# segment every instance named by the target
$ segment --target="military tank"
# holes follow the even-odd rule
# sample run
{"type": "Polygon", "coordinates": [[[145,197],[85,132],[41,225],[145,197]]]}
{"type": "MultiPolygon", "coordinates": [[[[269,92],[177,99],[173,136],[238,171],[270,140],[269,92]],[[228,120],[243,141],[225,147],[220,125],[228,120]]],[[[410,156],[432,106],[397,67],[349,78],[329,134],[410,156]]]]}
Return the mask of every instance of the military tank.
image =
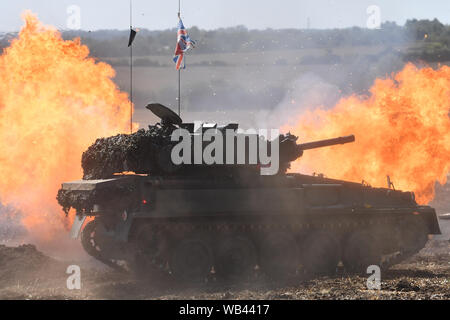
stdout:
{"type": "MultiPolygon", "coordinates": [[[[309,143],[298,144],[296,136],[285,134],[270,142],[256,134],[241,133],[236,123],[223,126],[211,124],[196,125],[184,122],[174,112],[159,104],[150,104],[147,108],[161,119],[160,123],[132,134],[99,139],[83,154],[82,163],[84,174],[83,180],[64,183],[56,198],[67,214],[72,208],[77,212],[71,235],[75,238],[80,237],[84,248],[93,257],[114,268],[122,270],[133,270],[143,276],[162,275],[186,282],[200,282],[213,278],[233,281],[262,276],[272,279],[290,278],[300,274],[334,274],[339,267],[351,272],[365,272],[373,264],[385,269],[414,254],[424,247],[429,236],[440,232],[435,210],[431,207],[418,205],[412,192],[397,191],[392,188],[375,188],[365,184],[332,179],[323,176],[286,173],[290,163],[302,156],[305,150],[355,142],[354,135],[309,143]],[[266,164],[258,157],[232,155],[229,148],[221,154],[217,149],[211,153],[221,159],[241,160],[239,162],[206,164],[204,160],[174,165],[171,152],[176,146],[172,134],[182,128],[192,140],[206,132],[218,134],[228,141],[243,138],[245,151],[250,155],[252,137],[267,144],[268,154],[279,151],[279,171],[274,175],[260,175],[266,164]]],[[[192,149],[203,151],[213,142],[203,142],[192,149]]],[[[184,150],[182,156],[189,160],[188,152],[184,150]]]]}

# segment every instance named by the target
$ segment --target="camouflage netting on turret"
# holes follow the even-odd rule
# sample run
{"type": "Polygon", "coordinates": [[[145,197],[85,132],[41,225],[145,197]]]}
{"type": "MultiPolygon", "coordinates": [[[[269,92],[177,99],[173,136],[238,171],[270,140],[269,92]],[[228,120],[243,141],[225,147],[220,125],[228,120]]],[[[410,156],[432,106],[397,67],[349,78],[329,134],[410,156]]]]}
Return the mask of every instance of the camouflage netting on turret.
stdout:
{"type": "MultiPolygon", "coordinates": [[[[142,129],[133,134],[122,134],[112,137],[99,139],[82,155],[82,165],[84,172],[84,180],[106,179],[113,177],[116,173],[131,172],[139,174],[167,175],[176,172],[183,175],[189,174],[218,175],[239,175],[246,170],[250,170],[256,166],[246,165],[213,167],[204,165],[200,166],[189,165],[175,166],[171,161],[170,155],[173,147],[176,143],[171,141],[171,135],[177,127],[170,125],[162,125],[158,124],[146,130],[142,129]]],[[[280,147],[279,152],[279,173],[284,174],[289,167],[289,163],[301,156],[303,152],[296,143],[298,137],[289,134],[279,136],[280,147]]],[[[249,148],[244,153],[249,154],[249,148]]]]}
{"type": "Polygon", "coordinates": [[[135,133],[130,135],[122,134],[112,137],[99,139],[82,155],[82,166],[84,171],[84,175],[83,179],[88,180],[99,179],[103,179],[111,177],[116,173],[129,172],[145,173],[158,171],[158,155],[162,149],[170,143],[170,136],[173,130],[171,127],[162,127],[157,125],[155,126],[150,126],[148,130],[142,129],[135,133]]]}

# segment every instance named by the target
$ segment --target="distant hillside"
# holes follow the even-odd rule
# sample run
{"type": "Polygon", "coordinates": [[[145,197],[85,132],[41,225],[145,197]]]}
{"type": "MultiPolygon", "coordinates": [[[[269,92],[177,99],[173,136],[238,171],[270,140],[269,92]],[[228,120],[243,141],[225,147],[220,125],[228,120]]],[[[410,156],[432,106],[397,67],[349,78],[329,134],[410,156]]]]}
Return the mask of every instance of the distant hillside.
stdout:
{"type": "MultiPolygon", "coordinates": [[[[437,20],[414,20],[406,21],[405,26],[399,26],[391,22],[386,22],[377,30],[372,30],[356,27],[343,29],[319,30],[286,29],[249,30],[243,26],[206,31],[193,27],[189,28],[191,36],[197,43],[197,48],[192,54],[256,52],[263,52],[277,50],[292,50],[316,48],[329,49],[353,46],[395,46],[409,44],[410,48],[405,54],[407,60],[418,59],[429,61],[450,61],[450,25],[444,25],[437,20]]],[[[100,30],[95,32],[83,31],[63,31],[63,37],[69,39],[80,37],[83,43],[87,44],[94,56],[107,58],[128,56],[128,31],[110,30],[100,30]]],[[[176,29],[156,31],[151,31],[144,29],[139,32],[134,48],[136,56],[163,55],[172,55],[176,34],[176,29]]],[[[5,34],[0,41],[0,48],[5,47],[14,34],[5,34]]]]}
{"type": "MultiPolygon", "coordinates": [[[[436,20],[410,20],[402,27],[390,22],[384,23],[379,30],[372,30],[355,27],[346,29],[318,30],[285,29],[279,30],[268,29],[263,31],[259,30],[249,30],[243,26],[207,31],[193,27],[189,29],[191,36],[197,43],[197,48],[192,54],[263,52],[280,50],[319,49],[330,50],[341,47],[366,46],[396,46],[408,44],[409,48],[404,54],[406,60],[421,60],[433,62],[450,60],[450,26],[444,25],[436,20]]],[[[93,55],[100,57],[121,57],[128,56],[127,44],[128,36],[128,31],[118,31],[107,30],[92,32],[65,32],[63,37],[68,38],[80,37],[91,49],[93,55]]],[[[172,55],[176,29],[159,31],[141,30],[135,43],[134,51],[136,56],[163,55],[172,55]]]]}
{"type": "MultiPolygon", "coordinates": [[[[358,28],[327,30],[300,30],[292,29],[274,30],[270,29],[262,31],[258,30],[249,30],[242,26],[233,28],[219,29],[211,31],[201,30],[195,27],[189,28],[190,34],[197,44],[194,54],[217,53],[263,52],[277,50],[293,50],[313,48],[332,48],[350,46],[377,45],[386,44],[397,45],[409,41],[403,27],[399,27],[394,24],[385,24],[381,30],[371,30],[358,28]]],[[[64,32],[64,38],[81,37],[82,41],[88,45],[94,55],[102,57],[122,57],[128,55],[127,45],[128,39],[128,31],[97,31],[95,32],[64,32]]],[[[176,29],[157,31],[140,30],[134,48],[136,56],[161,55],[172,54],[176,35],[176,29]]]]}

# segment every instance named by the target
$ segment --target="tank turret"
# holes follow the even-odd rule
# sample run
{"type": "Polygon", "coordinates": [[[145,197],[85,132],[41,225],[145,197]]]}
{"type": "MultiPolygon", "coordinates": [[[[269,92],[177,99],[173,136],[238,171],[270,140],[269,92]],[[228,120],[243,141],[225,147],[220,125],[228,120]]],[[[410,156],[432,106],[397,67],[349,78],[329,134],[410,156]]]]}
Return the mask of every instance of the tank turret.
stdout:
{"type": "MultiPolygon", "coordinates": [[[[85,180],[110,178],[118,173],[129,172],[140,174],[148,174],[164,176],[177,174],[178,175],[232,175],[245,169],[256,172],[260,166],[259,149],[262,143],[267,143],[268,150],[273,150],[273,142],[269,142],[257,134],[240,131],[238,124],[230,124],[222,126],[212,123],[205,123],[197,126],[193,123],[183,123],[182,119],[172,111],[160,104],[150,104],[146,107],[160,118],[161,122],[148,128],[148,130],[142,129],[133,134],[123,134],[112,137],[99,139],[83,154],[82,163],[85,180]],[[219,161],[224,165],[205,165],[204,161],[199,162],[194,160],[194,140],[209,130],[223,136],[223,157],[219,161]],[[192,140],[191,163],[176,166],[172,162],[171,155],[173,147],[179,142],[172,141],[172,135],[178,128],[186,131],[192,140]],[[234,139],[234,161],[228,162],[226,153],[227,139],[234,139]],[[251,160],[249,154],[251,150],[258,152],[258,157],[251,160]],[[244,145],[244,152],[237,150],[241,138],[244,145]],[[241,153],[244,153],[245,162],[238,161],[241,153]],[[254,150],[251,142],[258,142],[254,150]]],[[[350,136],[301,144],[297,144],[297,137],[289,133],[284,135],[280,135],[276,141],[279,145],[279,172],[284,173],[289,167],[290,162],[294,161],[303,155],[303,151],[306,150],[347,143],[355,141],[355,136],[350,136]]],[[[203,150],[210,144],[202,141],[203,150]]]]}

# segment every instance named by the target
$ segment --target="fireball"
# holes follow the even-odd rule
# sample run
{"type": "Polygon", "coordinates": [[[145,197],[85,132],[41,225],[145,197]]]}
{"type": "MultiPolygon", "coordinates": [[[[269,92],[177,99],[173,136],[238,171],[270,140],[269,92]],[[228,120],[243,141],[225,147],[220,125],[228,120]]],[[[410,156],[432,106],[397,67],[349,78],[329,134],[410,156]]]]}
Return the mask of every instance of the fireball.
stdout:
{"type": "Polygon", "coordinates": [[[408,63],[403,70],[385,79],[376,80],[367,97],[350,96],[342,99],[331,109],[318,108],[301,114],[296,121],[296,125],[284,128],[305,139],[311,140],[350,134],[356,134],[357,143],[308,152],[303,158],[295,162],[292,167],[293,171],[301,171],[321,172],[329,177],[349,180],[357,182],[365,181],[376,187],[387,187],[387,175],[394,184],[395,189],[415,191],[417,202],[424,205],[433,199],[436,181],[445,184],[450,167],[450,68],[446,65],[437,69],[427,68],[420,69],[408,63]]]}
{"type": "Polygon", "coordinates": [[[62,181],[77,179],[82,176],[81,163],[82,152],[99,137],[126,132],[129,127],[130,105],[127,94],[120,91],[114,82],[115,72],[112,67],[89,57],[89,49],[77,39],[65,41],[55,28],[43,25],[33,13],[27,12],[22,15],[25,23],[19,34],[4,51],[0,58],[0,201],[4,204],[13,205],[23,213],[23,224],[34,233],[40,232],[40,237],[50,238],[53,232],[61,229],[64,222],[64,216],[55,198],[62,181]]]}

